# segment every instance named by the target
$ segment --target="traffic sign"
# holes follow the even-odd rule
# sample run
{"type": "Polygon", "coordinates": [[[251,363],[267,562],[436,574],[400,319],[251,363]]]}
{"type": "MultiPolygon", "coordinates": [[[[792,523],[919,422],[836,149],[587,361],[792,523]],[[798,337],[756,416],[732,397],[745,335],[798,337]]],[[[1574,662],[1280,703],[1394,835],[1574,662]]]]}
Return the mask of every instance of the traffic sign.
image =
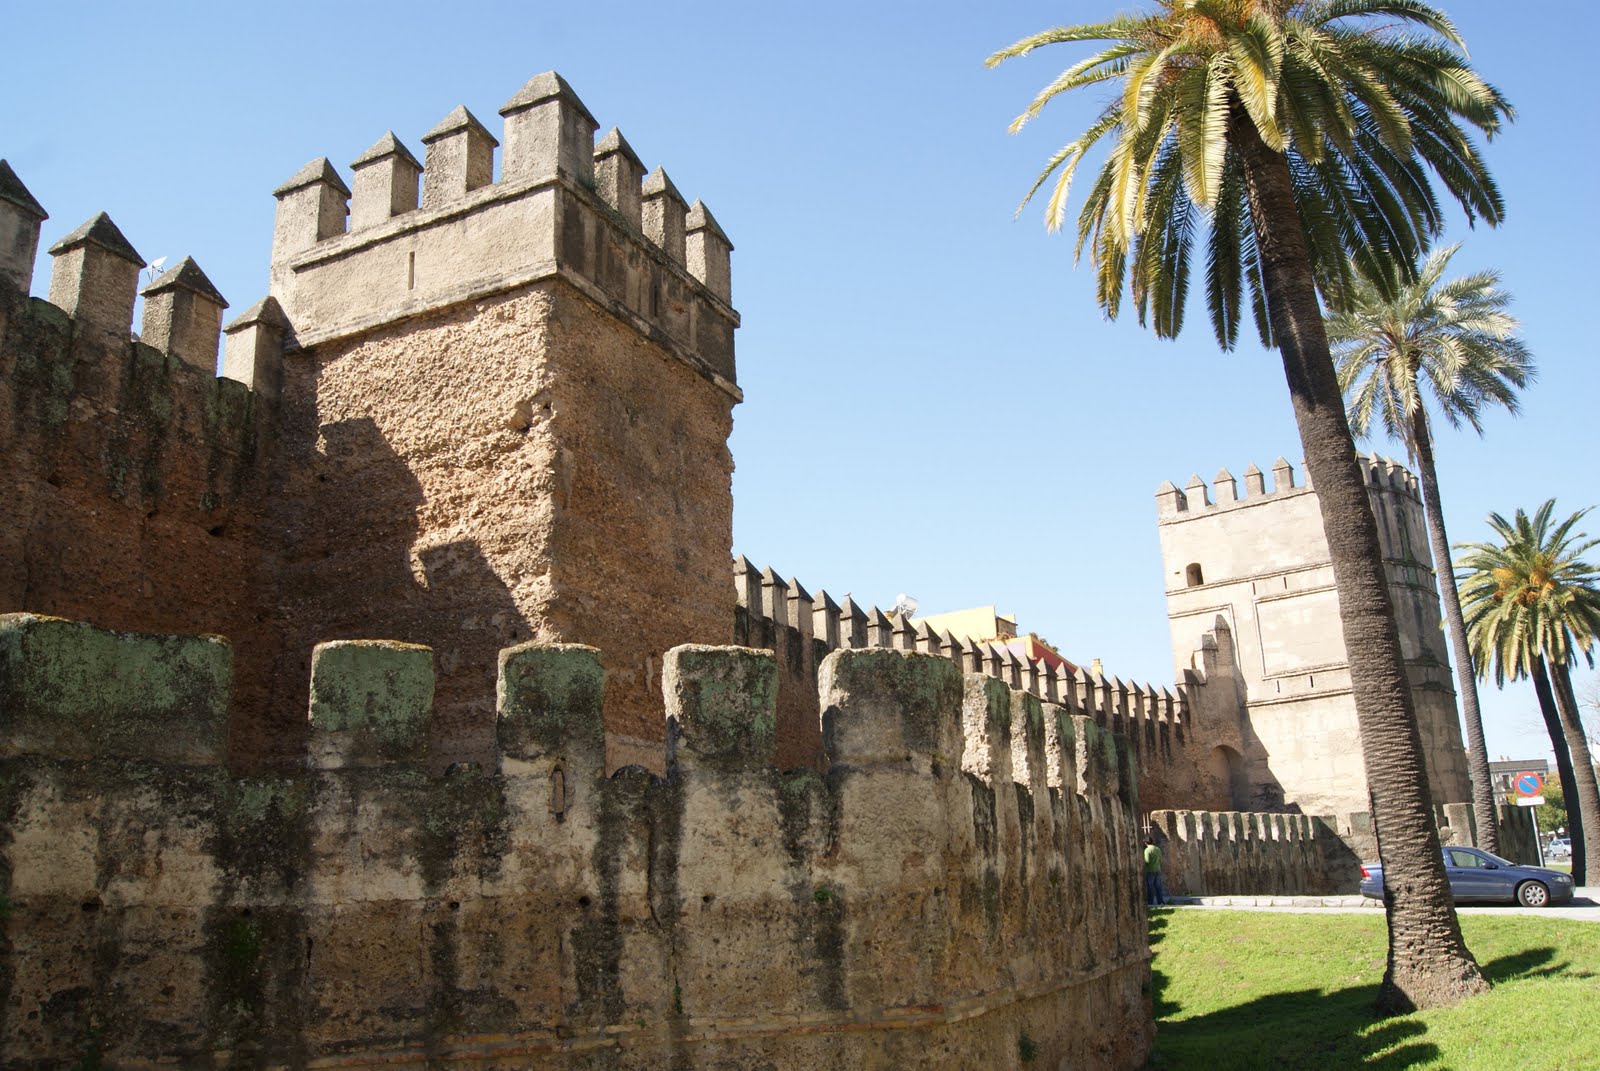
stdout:
{"type": "Polygon", "coordinates": [[[1534,807],[1544,805],[1546,801],[1543,795],[1528,797],[1518,797],[1514,802],[1518,806],[1534,807]]]}
{"type": "Polygon", "coordinates": [[[1543,777],[1539,774],[1528,770],[1517,774],[1514,780],[1514,792],[1521,797],[1531,797],[1539,795],[1542,791],[1543,785],[1543,777]]]}

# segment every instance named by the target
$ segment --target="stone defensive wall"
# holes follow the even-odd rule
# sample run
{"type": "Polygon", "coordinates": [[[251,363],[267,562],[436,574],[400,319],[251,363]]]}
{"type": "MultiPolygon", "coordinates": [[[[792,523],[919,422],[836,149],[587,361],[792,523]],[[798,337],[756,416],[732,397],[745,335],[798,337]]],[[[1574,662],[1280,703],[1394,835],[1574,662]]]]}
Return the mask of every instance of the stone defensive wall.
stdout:
{"type": "Polygon", "coordinates": [[[306,757],[293,776],[241,778],[226,771],[233,650],[224,638],[133,635],[35,614],[0,615],[0,869],[7,939],[0,951],[0,1063],[16,1069],[81,1066],[788,1068],[819,1067],[1142,1066],[1152,1041],[1133,752],[1120,735],[985,674],[965,673],[949,658],[896,649],[837,649],[819,667],[820,767],[784,773],[776,761],[780,667],[768,651],[683,645],[666,654],[664,778],[630,765],[607,778],[601,708],[608,678],[593,647],[523,643],[498,654],[495,761],[433,773],[428,754],[436,677],[433,651],[410,643],[352,640],[319,645],[312,661],[306,757]]]}
{"type": "Polygon", "coordinates": [[[1355,892],[1360,880],[1359,870],[1348,862],[1349,852],[1325,819],[1306,815],[1166,810],[1154,812],[1149,819],[1163,850],[1163,870],[1170,895],[1209,896],[1232,894],[1285,895],[1316,895],[1355,892]]]}
{"type": "MultiPolygon", "coordinates": [[[[262,552],[258,505],[266,495],[265,462],[272,441],[270,393],[216,372],[225,301],[191,257],[140,287],[144,260],[105,213],[98,214],[50,246],[49,301],[29,297],[44,211],[5,161],[0,161],[0,459],[0,498],[5,504],[5,523],[0,525],[0,611],[44,607],[60,615],[94,618],[111,626],[159,631],[227,631],[244,643],[265,647],[255,621],[261,581],[271,556],[262,552]],[[131,334],[135,301],[145,298],[140,333],[131,334]]],[[[228,354],[233,358],[279,337],[276,303],[269,299],[227,325],[228,354]]],[[[250,666],[238,678],[240,697],[259,697],[265,685],[260,666],[250,666]]],[[[253,728],[242,724],[239,736],[249,743],[253,728]]]]}
{"type": "MultiPolygon", "coordinates": [[[[1163,850],[1163,871],[1169,894],[1184,896],[1224,896],[1234,894],[1272,896],[1354,894],[1359,891],[1360,863],[1377,861],[1380,853],[1370,814],[1321,815],[1159,810],[1149,814],[1151,833],[1163,850]]],[[[1514,861],[1537,865],[1540,858],[1527,808],[1500,806],[1501,855],[1514,861]]],[[[1442,844],[1476,844],[1475,821],[1470,804],[1451,803],[1434,807],[1442,844]]]]}
{"type": "Polygon", "coordinates": [[[1141,798],[1146,806],[1164,807],[1169,801],[1208,802],[1227,790],[1212,783],[1195,752],[1193,708],[1208,679],[1190,670],[1176,690],[1126,681],[1067,664],[1052,670],[1041,662],[1022,658],[1002,643],[965,640],[918,622],[854,603],[848,596],[840,603],[820,589],[814,595],[797,579],[786,579],[769,568],[758,570],[742,555],[733,562],[737,606],[734,629],[736,642],[774,651],[790,699],[780,703],[779,752],[790,766],[814,762],[820,747],[809,712],[822,662],[832,651],[877,648],[912,651],[946,658],[965,672],[986,675],[1074,716],[1087,717],[1105,730],[1125,737],[1135,761],[1141,798]]]}
{"type": "MultiPolygon", "coordinates": [[[[1239,748],[1236,680],[1231,636],[1224,626],[1204,635],[1176,691],[1131,683],[1068,665],[1054,670],[1019,657],[1003,644],[970,642],[844,598],[842,602],[768,569],[758,570],[742,556],[733,562],[737,600],[735,642],[772,652],[782,684],[777,708],[776,747],[781,768],[817,767],[824,750],[813,713],[822,664],[835,651],[884,649],[927,654],[949,660],[967,674],[987,676],[1039,703],[1048,716],[1080,717],[1127,740],[1145,829],[1164,849],[1163,869],[1174,895],[1322,895],[1357,891],[1360,861],[1377,859],[1376,841],[1367,813],[1336,815],[1228,811],[1227,772],[1212,765],[1217,744],[1239,748]],[[1178,801],[1212,802],[1210,809],[1170,809],[1178,801]]],[[[1439,807],[1439,826],[1447,843],[1472,843],[1470,808],[1452,804],[1439,807]]]]}
{"type": "Polygon", "coordinates": [[[649,172],[617,129],[604,134],[566,81],[552,71],[533,77],[503,105],[496,135],[460,106],[424,135],[418,156],[387,132],[340,173],[325,157],[310,162],[277,188],[268,295],[223,327],[226,301],[191,257],[146,282],[144,258],[103,212],[55,242],[47,301],[29,297],[46,209],[0,160],[0,470],[9,522],[0,528],[0,609],[81,618],[132,631],[227,634],[236,644],[229,762],[237,769],[292,768],[304,752],[309,654],[318,640],[386,635],[435,648],[438,672],[432,761],[486,763],[494,745],[493,662],[498,649],[530,640],[586,643],[606,651],[613,768],[662,746],[661,658],[673,645],[730,642],[731,410],[738,401],[729,239],[703,202],[688,203],[661,167],[649,172]]]}

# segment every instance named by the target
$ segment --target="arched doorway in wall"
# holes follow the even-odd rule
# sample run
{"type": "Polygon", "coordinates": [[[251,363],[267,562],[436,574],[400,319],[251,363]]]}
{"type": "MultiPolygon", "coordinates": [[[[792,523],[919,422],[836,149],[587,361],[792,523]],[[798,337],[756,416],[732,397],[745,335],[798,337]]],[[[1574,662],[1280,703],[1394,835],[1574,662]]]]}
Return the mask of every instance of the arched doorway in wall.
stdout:
{"type": "Polygon", "coordinates": [[[1227,787],[1231,810],[1246,811],[1254,809],[1250,804],[1250,786],[1245,773],[1243,760],[1239,753],[1227,745],[1220,745],[1212,749],[1208,760],[1209,771],[1218,782],[1227,787]]]}

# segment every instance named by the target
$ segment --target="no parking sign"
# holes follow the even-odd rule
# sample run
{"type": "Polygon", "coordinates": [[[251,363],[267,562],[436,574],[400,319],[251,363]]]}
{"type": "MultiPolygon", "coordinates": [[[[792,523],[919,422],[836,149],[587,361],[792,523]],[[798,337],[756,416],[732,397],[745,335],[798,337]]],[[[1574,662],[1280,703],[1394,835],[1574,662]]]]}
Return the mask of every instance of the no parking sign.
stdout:
{"type": "Polygon", "coordinates": [[[1519,806],[1537,806],[1544,803],[1542,792],[1544,781],[1543,775],[1530,771],[1523,771],[1516,775],[1513,782],[1513,789],[1517,797],[1515,801],[1519,806]]]}

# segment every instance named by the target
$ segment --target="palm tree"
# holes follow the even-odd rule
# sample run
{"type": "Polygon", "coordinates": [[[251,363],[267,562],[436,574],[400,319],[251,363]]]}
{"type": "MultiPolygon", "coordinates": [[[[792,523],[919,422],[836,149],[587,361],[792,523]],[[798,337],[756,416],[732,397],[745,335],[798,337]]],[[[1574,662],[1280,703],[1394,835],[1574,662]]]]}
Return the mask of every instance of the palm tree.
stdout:
{"type": "Polygon", "coordinates": [[[1051,156],[1028,197],[1055,178],[1045,211],[1049,228],[1063,225],[1071,177],[1088,152],[1104,141],[1108,153],[1077,218],[1078,252],[1090,248],[1103,311],[1117,315],[1126,283],[1141,320],[1166,337],[1181,330],[1191,267],[1206,229],[1205,288],[1214,331],[1223,348],[1234,346],[1246,295],[1262,342],[1281,355],[1309,474],[1316,487],[1331,556],[1374,816],[1385,870],[1390,955],[1378,1007],[1388,1013],[1451,1003],[1488,986],[1460,935],[1442,862],[1417,726],[1372,518],[1322,320],[1318,293],[1335,305],[1352,283],[1352,263],[1388,293],[1414,273],[1416,259],[1443,223],[1430,172],[1472,218],[1496,224],[1504,214],[1500,195],[1463,124],[1492,136],[1512,111],[1503,96],[1472,72],[1458,33],[1445,15],[1418,0],[1155,0],[1153,11],[1034,34],[988,57],[992,65],[1048,44],[1095,41],[1099,49],[1052,80],[1013,124],[1017,130],[1062,92],[1114,82],[1120,89],[1086,132],[1051,156]]]}
{"type": "Polygon", "coordinates": [[[1457,567],[1465,576],[1463,598],[1469,636],[1480,675],[1493,670],[1497,686],[1531,675],[1550,734],[1569,811],[1575,882],[1585,883],[1587,860],[1600,861],[1600,789],[1573,694],[1569,668],[1581,654],[1593,665],[1592,648],[1600,633],[1600,573],[1579,556],[1600,543],[1574,530],[1587,508],[1552,526],[1553,499],[1545,502],[1531,519],[1519,509],[1512,523],[1493,513],[1487,521],[1499,541],[1465,545],[1457,567]]]}
{"type": "Polygon", "coordinates": [[[1389,295],[1359,276],[1348,291],[1344,306],[1325,321],[1353,432],[1360,438],[1369,434],[1379,419],[1390,436],[1403,442],[1418,471],[1424,508],[1461,701],[1478,845],[1492,852],[1499,852],[1498,824],[1474,673],[1440,501],[1430,417],[1424,398],[1424,384],[1437,411],[1454,428],[1466,423],[1482,435],[1481,412],[1493,404],[1517,412],[1517,392],[1535,377],[1531,357],[1518,334],[1519,322],[1506,311],[1511,297],[1499,288],[1499,273],[1486,271],[1440,282],[1459,244],[1431,253],[1414,280],[1389,295]]]}

